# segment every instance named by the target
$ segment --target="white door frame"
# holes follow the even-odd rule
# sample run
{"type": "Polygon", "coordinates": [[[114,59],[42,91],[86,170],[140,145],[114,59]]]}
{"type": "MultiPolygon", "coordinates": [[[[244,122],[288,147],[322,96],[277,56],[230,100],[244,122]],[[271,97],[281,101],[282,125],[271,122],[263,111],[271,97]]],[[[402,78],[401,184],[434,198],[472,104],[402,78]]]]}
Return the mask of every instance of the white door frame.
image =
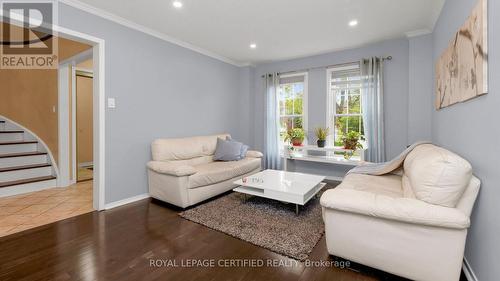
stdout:
{"type": "Polygon", "coordinates": [[[80,70],[94,74],[92,69],[84,69],[75,66],[79,63],[93,58],[93,49],[91,48],[86,51],[82,52],[59,63],[58,76],[59,91],[58,98],[58,116],[59,124],[58,128],[59,166],[59,176],[56,183],[60,187],[66,187],[77,183],[76,148],[77,143],[76,140],[76,72],[80,70]],[[68,121],[69,110],[71,106],[72,115],[68,121]],[[71,89],[69,89],[68,80],[71,76],[71,89]],[[72,124],[72,131],[69,133],[69,125],[72,124]],[[70,104],[69,94],[71,94],[71,104],[70,104]],[[72,140],[70,145],[70,135],[72,140]],[[70,170],[70,161],[72,169],[70,170]],[[71,151],[68,150],[71,146],[71,151]]]}
{"type": "Polygon", "coordinates": [[[68,117],[69,112],[68,108],[69,104],[68,90],[69,90],[70,64],[60,64],[58,70],[58,104],[57,108],[58,118],[58,166],[57,187],[65,187],[71,185],[71,180],[69,172],[69,125],[71,121],[68,117]]]}
{"type": "MultiPolygon", "coordinates": [[[[59,63],[59,130],[59,163],[63,163],[66,165],[61,165],[60,170],[61,177],[58,180],[58,186],[64,187],[75,184],[77,180],[76,153],[76,69],[76,65],[79,63],[93,58],[93,48],[92,48],[77,54],[60,62],[59,63]],[[72,127],[72,132],[70,132],[72,141],[71,145],[72,151],[68,153],[70,145],[69,142],[69,135],[65,133],[69,131],[69,123],[67,123],[68,109],[71,105],[72,111],[71,121],[72,127]],[[71,66],[71,84],[72,88],[70,89],[72,105],[69,104],[67,79],[69,75],[69,66],[71,66]],[[72,171],[69,170],[70,155],[71,153],[72,171]],[[71,173],[73,177],[69,177],[71,173]]],[[[88,71],[93,72],[93,69],[88,71]]]]}
{"type": "MultiPolygon", "coordinates": [[[[76,165],[73,165],[73,179],[69,179],[69,134],[62,134],[69,131],[69,121],[74,124],[76,117],[75,104],[76,81],[74,80],[76,68],[72,67],[72,87],[71,92],[73,99],[72,105],[73,109],[72,120],[68,120],[68,90],[69,64],[75,66],[76,62],[92,56],[93,60],[93,136],[94,134],[93,143],[94,174],[93,181],[93,208],[97,210],[105,210],[105,60],[104,56],[105,44],[104,40],[90,35],[57,26],[54,29],[59,37],[65,38],[94,46],[88,52],[84,52],[74,57],[62,62],[60,72],[62,76],[65,76],[66,83],[66,90],[59,93],[59,101],[65,103],[65,110],[60,105],[59,110],[59,116],[60,124],[59,129],[60,155],[60,161],[66,165],[59,165],[62,176],[60,182],[58,179],[58,185],[63,186],[67,186],[76,182],[76,165]]],[[[76,152],[75,141],[75,126],[73,126],[73,152],[72,150],[74,164],[76,162],[75,156],[76,152]]]]}
{"type": "Polygon", "coordinates": [[[78,178],[78,174],[77,170],[79,167],[77,161],[77,130],[76,119],[77,111],[76,84],[77,84],[76,80],[77,72],[80,71],[86,72],[92,74],[92,80],[93,78],[93,69],[87,69],[75,66],[82,61],[75,61],[75,65],[72,69],[72,75],[71,73],[72,83],[72,90],[71,88],[72,102],[71,106],[72,108],[72,133],[71,131],[72,137],[72,152],[71,150],[72,156],[72,172],[73,177],[72,182],[73,184],[77,182],[78,178]]]}
{"type": "Polygon", "coordinates": [[[57,26],[54,29],[60,37],[88,44],[93,46],[92,52],[93,56],[93,72],[94,76],[93,81],[93,122],[94,150],[93,154],[94,166],[93,191],[93,207],[97,210],[105,210],[105,41],[99,38],[72,30],[57,26]]]}

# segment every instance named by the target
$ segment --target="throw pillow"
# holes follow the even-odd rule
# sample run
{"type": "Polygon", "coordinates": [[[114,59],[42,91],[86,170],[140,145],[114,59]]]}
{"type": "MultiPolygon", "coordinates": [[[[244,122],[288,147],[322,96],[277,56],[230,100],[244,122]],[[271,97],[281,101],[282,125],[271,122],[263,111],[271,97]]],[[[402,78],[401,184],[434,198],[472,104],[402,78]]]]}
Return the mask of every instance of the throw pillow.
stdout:
{"type": "MultiPolygon", "coordinates": [[[[238,160],[244,159],[246,156],[247,152],[249,148],[249,146],[242,143],[242,145],[239,159],[238,160]]],[[[237,141],[233,139],[229,136],[228,137],[227,135],[226,140],[229,141],[237,142],[237,141]]]]}
{"type": "Polygon", "coordinates": [[[216,149],[214,155],[214,160],[219,161],[235,161],[240,160],[241,151],[242,147],[242,143],[237,142],[233,141],[229,141],[218,138],[217,140],[216,149]]]}

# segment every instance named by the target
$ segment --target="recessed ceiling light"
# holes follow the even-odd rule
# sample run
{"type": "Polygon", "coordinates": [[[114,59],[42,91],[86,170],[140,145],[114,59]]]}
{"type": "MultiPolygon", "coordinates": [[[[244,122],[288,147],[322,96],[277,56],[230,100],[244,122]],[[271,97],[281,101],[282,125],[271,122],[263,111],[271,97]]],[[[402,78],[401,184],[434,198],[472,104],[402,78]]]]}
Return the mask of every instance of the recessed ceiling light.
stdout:
{"type": "Polygon", "coordinates": [[[254,43],[251,43],[250,46],[251,49],[254,49],[258,46],[254,43]]]}
{"type": "Polygon", "coordinates": [[[352,20],[349,22],[349,26],[353,27],[358,25],[358,21],[356,20],[352,20]]]}
{"type": "Polygon", "coordinates": [[[172,5],[176,8],[181,8],[183,5],[184,4],[180,1],[176,1],[178,0],[174,1],[173,0],[172,5]]]}

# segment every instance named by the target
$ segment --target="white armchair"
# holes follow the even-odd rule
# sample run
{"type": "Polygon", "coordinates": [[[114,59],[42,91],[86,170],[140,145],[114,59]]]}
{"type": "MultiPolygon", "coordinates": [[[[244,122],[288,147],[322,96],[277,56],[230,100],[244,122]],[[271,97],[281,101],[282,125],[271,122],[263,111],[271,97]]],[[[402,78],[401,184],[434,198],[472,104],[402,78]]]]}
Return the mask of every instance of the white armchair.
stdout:
{"type": "Polygon", "coordinates": [[[416,147],[404,160],[404,172],[400,175],[391,173],[378,176],[350,173],[337,188],[324,192],[321,198],[325,227],[327,247],[330,254],[344,258],[414,280],[444,281],[459,280],[461,270],[467,230],[470,224],[470,215],[479,190],[480,182],[471,172],[470,164],[458,156],[440,147],[427,144],[416,147]]]}

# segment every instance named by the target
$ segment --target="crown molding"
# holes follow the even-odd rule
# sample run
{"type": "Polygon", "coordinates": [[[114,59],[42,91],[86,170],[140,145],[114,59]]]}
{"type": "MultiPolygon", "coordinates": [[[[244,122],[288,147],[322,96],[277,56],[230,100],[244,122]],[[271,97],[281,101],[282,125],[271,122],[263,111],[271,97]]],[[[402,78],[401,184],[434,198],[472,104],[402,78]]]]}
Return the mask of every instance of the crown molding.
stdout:
{"type": "Polygon", "coordinates": [[[98,16],[124,26],[144,33],[157,38],[207,56],[238,67],[249,66],[251,63],[241,63],[207,50],[196,46],[176,38],[170,36],[163,33],[136,23],[114,14],[87,4],[77,0],[59,0],[59,2],[70,6],[89,13],[93,15],[98,16]]]}
{"type": "Polygon", "coordinates": [[[421,36],[429,34],[430,34],[433,32],[429,29],[418,29],[413,31],[405,32],[405,36],[406,34],[407,38],[409,38],[421,36]]]}

